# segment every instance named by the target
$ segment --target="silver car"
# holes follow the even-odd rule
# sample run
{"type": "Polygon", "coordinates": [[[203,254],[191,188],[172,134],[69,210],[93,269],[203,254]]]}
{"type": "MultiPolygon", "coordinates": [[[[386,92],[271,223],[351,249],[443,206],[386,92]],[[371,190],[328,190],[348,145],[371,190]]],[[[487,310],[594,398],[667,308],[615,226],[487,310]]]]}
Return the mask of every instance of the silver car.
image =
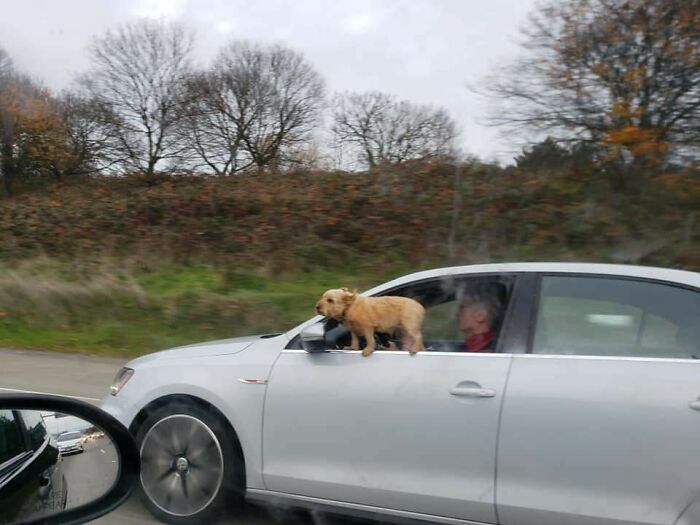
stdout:
{"type": "Polygon", "coordinates": [[[203,521],[233,497],[399,520],[409,519],[444,524],[565,525],[615,524],[698,525],[700,514],[700,274],[677,270],[615,265],[527,263],[454,267],[412,274],[369,290],[365,295],[402,295],[415,298],[427,308],[423,330],[427,351],[414,356],[402,351],[379,350],[366,359],[359,351],[343,350],[350,338],[346,328],[318,316],[283,334],[232,339],[168,350],[136,359],[120,372],[102,406],[130,428],[140,442],[143,465],[141,479],[145,503],[156,516],[171,523],[203,521]],[[489,347],[476,352],[465,351],[465,336],[458,321],[464,296],[487,296],[498,306],[491,321],[495,335],[489,347]]]}

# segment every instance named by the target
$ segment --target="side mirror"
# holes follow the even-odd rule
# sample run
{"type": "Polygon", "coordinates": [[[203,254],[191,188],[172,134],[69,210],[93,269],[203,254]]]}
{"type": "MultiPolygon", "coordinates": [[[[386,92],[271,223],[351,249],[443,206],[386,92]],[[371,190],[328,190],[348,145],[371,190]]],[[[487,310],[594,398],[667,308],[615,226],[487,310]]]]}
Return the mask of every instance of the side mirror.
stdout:
{"type": "Polygon", "coordinates": [[[0,524],[18,523],[27,524],[55,524],[82,523],[93,520],[111,511],[127,499],[136,486],[140,469],[138,448],[128,430],[113,417],[95,406],[66,397],[34,394],[2,394],[0,398],[0,524]]]}
{"type": "Polygon", "coordinates": [[[318,322],[308,326],[302,330],[300,334],[302,346],[308,353],[320,353],[328,351],[328,346],[326,342],[325,331],[325,326],[323,322],[318,322]]]}

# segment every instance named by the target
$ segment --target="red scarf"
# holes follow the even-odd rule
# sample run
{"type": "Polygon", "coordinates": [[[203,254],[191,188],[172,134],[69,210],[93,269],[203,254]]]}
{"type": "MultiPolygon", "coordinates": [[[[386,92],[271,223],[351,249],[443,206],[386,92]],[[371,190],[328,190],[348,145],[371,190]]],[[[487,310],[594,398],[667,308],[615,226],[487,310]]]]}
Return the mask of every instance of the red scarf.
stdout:
{"type": "Polygon", "coordinates": [[[496,335],[493,330],[489,330],[489,331],[473,335],[467,336],[465,340],[466,352],[481,353],[488,353],[493,351],[491,347],[496,335]]]}

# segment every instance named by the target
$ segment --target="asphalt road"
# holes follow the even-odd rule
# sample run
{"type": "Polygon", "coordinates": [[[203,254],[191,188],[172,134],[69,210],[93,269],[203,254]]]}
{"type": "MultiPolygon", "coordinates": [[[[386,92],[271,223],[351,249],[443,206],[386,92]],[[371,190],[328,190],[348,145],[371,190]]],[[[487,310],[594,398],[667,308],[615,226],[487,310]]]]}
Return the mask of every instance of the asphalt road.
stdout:
{"type": "MultiPolygon", "coordinates": [[[[65,395],[95,404],[105,395],[114,376],[127,360],[78,354],[0,349],[0,393],[25,392],[65,395]]],[[[324,515],[314,515],[262,508],[248,505],[235,516],[222,516],[210,525],[226,524],[243,525],[358,525],[361,522],[342,519],[324,515]]],[[[134,496],[113,512],[90,523],[96,525],[133,525],[147,523],[158,523],[134,496]]],[[[96,476],[96,483],[100,486],[106,482],[105,472],[95,472],[103,464],[91,455],[97,453],[93,451],[66,457],[73,480],[78,472],[89,472],[96,476]]],[[[97,452],[102,457],[107,453],[97,452]]]]}
{"type": "Polygon", "coordinates": [[[63,456],[64,474],[67,487],[67,508],[72,508],[95,500],[107,492],[113,484],[118,473],[117,454],[112,442],[106,437],[84,443],[84,452],[63,456]]]}

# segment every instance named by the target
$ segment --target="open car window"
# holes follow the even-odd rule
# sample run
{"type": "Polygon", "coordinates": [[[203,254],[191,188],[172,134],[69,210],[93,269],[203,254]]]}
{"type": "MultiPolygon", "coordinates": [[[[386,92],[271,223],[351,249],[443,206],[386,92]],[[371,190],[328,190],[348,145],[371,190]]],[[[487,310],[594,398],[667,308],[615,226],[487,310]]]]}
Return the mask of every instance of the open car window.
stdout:
{"type": "MultiPolygon", "coordinates": [[[[491,324],[495,335],[487,351],[497,351],[501,340],[503,324],[509,306],[514,284],[514,275],[481,275],[479,276],[451,276],[414,283],[385,291],[378,296],[395,295],[413,298],[422,304],[426,310],[422,331],[426,350],[436,352],[461,352],[466,350],[465,344],[466,336],[460,329],[457,316],[460,310],[460,306],[467,296],[489,297],[496,306],[491,324]]],[[[342,349],[350,345],[350,334],[347,328],[335,320],[327,319],[325,323],[326,340],[330,349],[342,349]]],[[[389,350],[388,345],[391,341],[396,345],[397,351],[402,351],[399,338],[388,334],[377,334],[377,343],[385,347],[377,350],[389,350]]],[[[302,349],[301,341],[298,335],[287,344],[287,349],[302,349]]],[[[361,346],[365,345],[362,338],[361,346]]]]}

